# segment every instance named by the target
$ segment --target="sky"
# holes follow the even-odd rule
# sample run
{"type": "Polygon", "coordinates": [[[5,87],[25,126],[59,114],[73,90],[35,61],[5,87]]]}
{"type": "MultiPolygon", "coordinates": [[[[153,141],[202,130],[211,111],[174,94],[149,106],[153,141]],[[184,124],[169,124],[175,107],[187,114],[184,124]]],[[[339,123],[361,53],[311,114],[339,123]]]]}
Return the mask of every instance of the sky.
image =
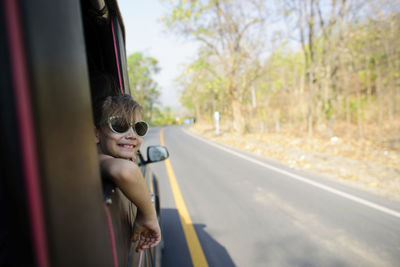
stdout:
{"type": "Polygon", "coordinates": [[[195,57],[197,48],[196,44],[183,39],[177,36],[167,32],[166,28],[159,20],[166,12],[159,0],[141,0],[137,1],[131,0],[118,0],[119,7],[123,17],[126,35],[126,44],[127,56],[135,52],[142,52],[145,56],[149,56],[158,60],[161,71],[153,78],[158,82],[161,93],[160,101],[163,106],[168,106],[179,109],[180,105],[179,100],[179,94],[173,80],[181,73],[185,62],[188,62],[195,57]]]}

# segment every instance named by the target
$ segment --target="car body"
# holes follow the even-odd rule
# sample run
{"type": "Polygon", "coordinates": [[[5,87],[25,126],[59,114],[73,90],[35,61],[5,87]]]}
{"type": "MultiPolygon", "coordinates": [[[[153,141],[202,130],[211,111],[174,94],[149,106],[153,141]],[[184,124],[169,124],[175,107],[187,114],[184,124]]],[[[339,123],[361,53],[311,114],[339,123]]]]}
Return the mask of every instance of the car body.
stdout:
{"type": "MultiPolygon", "coordinates": [[[[5,0],[0,3],[1,18],[0,23],[0,61],[1,71],[0,124],[2,128],[0,150],[2,154],[0,188],[0,238],[1,248],[0,266],[157,266],[160,262],[160,246],[140,254],[134,252],[134,245],[131,240],[136,212],[136,208],[112,182],[101,179],[95,142],[92,105],[96,98],[114,94],[130,93],[125,51],[124,26],[116,0],[41,0],[37,1],[21,0],[5,0]],[[115,92],[106,87],[97,86],[95,77],[100,72],[109,74],[119,82],[120,91],[115,92]]],[[[166,157],[160,156],[147,157],[144,152],[138,156],[138,162],[154,199],[154,204],[159,214],[159,194],[157,178],[148,165],[166,157]]],[[[150,149],[161,151],[161,155],[168,156],[167,149],[160,147],[154,147],[150,149]]]]}

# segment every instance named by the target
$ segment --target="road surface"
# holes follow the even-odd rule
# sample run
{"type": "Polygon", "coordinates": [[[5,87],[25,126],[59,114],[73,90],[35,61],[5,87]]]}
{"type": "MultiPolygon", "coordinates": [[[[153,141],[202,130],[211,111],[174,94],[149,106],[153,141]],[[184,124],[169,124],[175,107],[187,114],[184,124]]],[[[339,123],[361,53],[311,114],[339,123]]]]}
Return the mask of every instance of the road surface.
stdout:
{"type": "Polygon", "coordinates": [[[163,267],[201,266],[195,257],[203,255],[208,266],[394,266],[400,266],[400,204],[335,182],[308,174],[265,159],[206,141],[187,132],[183,127],[173,126],[172,127],[152,128],[145,138],[143,152],[147,145],[161,144],[161,136],[170,153],[169,163],[175,175],[176,181],[183,198],[183,205],[187,208],[192,225],[194,229],[201,247],[189,250],[189,245],[196,241],[194,237],[185,234],[180,216],[181,204],[177,205],[171,187],[172,181],[167,172],[167,164],[163,162],[153,164],[152,169],[158,176],[161,190],[162,224],[164,244],[163,267]]]}

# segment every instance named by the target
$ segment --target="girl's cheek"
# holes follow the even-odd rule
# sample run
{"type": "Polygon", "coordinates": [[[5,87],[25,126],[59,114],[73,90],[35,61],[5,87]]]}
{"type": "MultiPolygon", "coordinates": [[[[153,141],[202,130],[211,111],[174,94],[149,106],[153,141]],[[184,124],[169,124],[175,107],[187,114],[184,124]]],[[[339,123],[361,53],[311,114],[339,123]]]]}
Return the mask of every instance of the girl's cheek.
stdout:
{"type": "Polygon", "coordinates": [[[140,148],[143,142],[143,139],[141,138],[139,138],[138,143],[138,148],[140,148]]]}

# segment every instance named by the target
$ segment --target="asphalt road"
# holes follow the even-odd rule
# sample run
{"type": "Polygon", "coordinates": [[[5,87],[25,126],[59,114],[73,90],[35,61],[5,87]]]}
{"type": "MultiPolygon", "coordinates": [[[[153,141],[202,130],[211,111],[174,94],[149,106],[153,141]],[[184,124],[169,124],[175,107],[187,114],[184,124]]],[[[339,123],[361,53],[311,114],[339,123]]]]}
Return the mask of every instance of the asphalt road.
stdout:
{"type": "MultiPolygon", "coordinates": [[[[144,150],[146,145],[160,144],[160,129],[164,132],[165,143],[170,153],[170,161],[201,245],[209,266],[396,266],[400,266],[400,203],[386,199],[325,179],[316,177],[255,156],[239,152],[231,152],[204,141],[189,134],[181,127],[152,128],[145,138],[144,150]]],[[[163,267],[192,266],[191,258],[172,193],[166,169],[165,162],[152,164],[153,171],[158,175],[161,191],[162,225],[164,244],[163,267]]]]}

